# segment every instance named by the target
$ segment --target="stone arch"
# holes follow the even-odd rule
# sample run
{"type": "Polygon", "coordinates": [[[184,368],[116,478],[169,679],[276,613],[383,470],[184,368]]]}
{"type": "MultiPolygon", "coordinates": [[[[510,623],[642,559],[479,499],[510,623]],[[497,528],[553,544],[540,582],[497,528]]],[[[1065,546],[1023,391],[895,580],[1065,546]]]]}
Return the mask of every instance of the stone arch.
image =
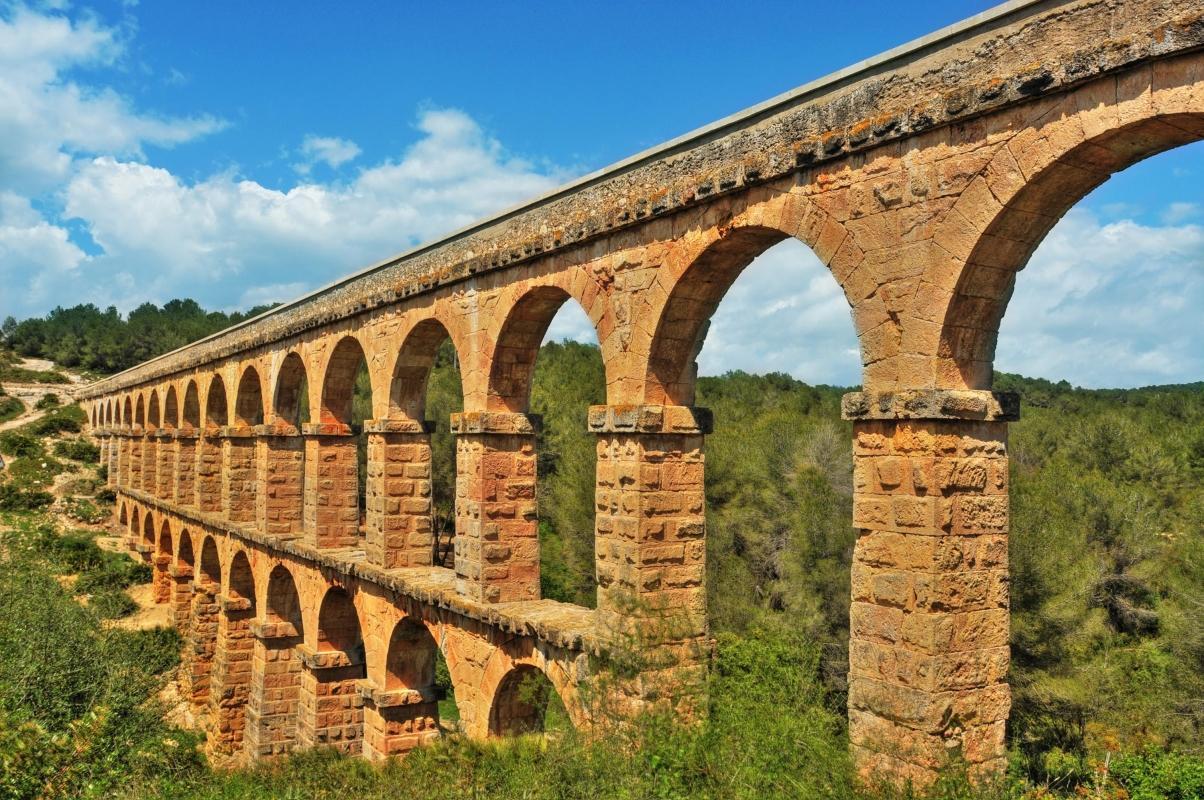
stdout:
{"type": "Polygon", "coordinates": [[[118,521],[120,525],[128,528],[129,522],[128,506],[126,502],[119,503],[118,521]]]}
{"type": "Polygon", "coordinates": [[[146,422],[145,405],[144,399],[142,394],[138,394],[134,412],[134,424],[138,426],[145,426],[146,422]]]}
{"type": "Polygon", "coordinates": [[[526,662],[515,664],[501,679],[493,693],[489,711],[488,735],[492,737],[512,736],[527,733],[538,733],[544,730],[546,708],[552,692],[559,693],[554,683],[539,666],[526,662]]]}
{"type": "Polygon", "coordinates": [[[216,539],[211,535],[206,535],[203,540],[198,574],[198,582],[215,591],[222,585],[222,573],[220,557],[216,539]]]}
{"type": "Polygon", "coordinates": [[[224,381],[221,375],[215,373],[210,380],[207,395],[204,423],[206,429],[213,430],[229,424],[228,405],[227,394],[224,381]]]}
{"type": "Polygon", "coordinates": [[[294,631],[293,636],[304,636],[304,626],[301,602],[296,583],[289,569],[284,564],[278,564],[270,571],[267,582],[265,605],[265,618],[267,622],[274,624],[286,623],[292,626],[294,631]]]}
{"type": "Polygon", "coordinates": [[[351,595],[343,587],[333,586],[326,591],[319,610],[317,632],[317,651],[329,653],[342,653],[349,662],[349,666],[358,667],[362,673],[366,660],[365,644],[358,612],[351,595]]]}
{"type": "Polygon", "coordinates": [[[1054,123],[1041,141],[1045,148],[1036,164],[1034,155],[1003,147],[954,208],[952,224],[980,226],[943,313],[939,340],[935,348],[935,385],[945,388],[989,389],[993,381],[993,364],[998,331],[1018,274],[1055,224],[1085,196],[1116,173],[1158,153],[1204,139],[1204,108],[1192,113],[1153,113],[1148,116],[1088,137],[1082,134],[1082,120],[1074,117],[1054,123]],[[1062,141],[1057,128],[1077,126],[1074,145],[1052,153],[1048,141],[1062,141]]]}
{"type": "Polygon", "coordinates": [[[340,339],[330,356],[323,376],[321,389],[320,422],[324,424],[335,424],[350,426],[352,419],[352,409],[355,379],[361,365],[368,363],[366,351],[355,336],[347,335],[340,339]]]}
{"type": "Polygon", "coordinates": [[[298,352],[292,350],[283,360],[277,374],[273,396],[272,411],[275,423],[284,423],[299,428],[303,421],[308,421],[309,384],[307,368],[304,361],[298,352]]]}
{"type": "Polygon", "coordinates": [[[171,599],[172,607],[177,629],[182,636],[189,636],[191,625],[192,582],[195,578],[196,564],[191,533],[187,528],[182,528],[176,538],[176,548],[173,564],[175,571],[173,577],[175,584],[171,599]]]}
{"type": "Polygon", "coordinates": [[[249,558],[245,550],[239,549],[234,553],[227,571],[228,575],[227,596],[230,600],[238,602],[245,600],[249,607],[241,610],[254,614],[256,607],[256,597],[254,577],[249,558]]]}
{"type": "MultiPolygon", "coordinates": [[[[427,384],[438,351],[445,340],[450,340],[455,348],[456,343],[447,326],[439,318],[429,317],[415,324],[403,340],[393,369],[389,393],[388,418],[424,422],[425,410],[427,384]]],[[[462,355],[457,348],[457,356],[462,370],[464,362],[462,355]]]]}
{"type": "Polygon", "coordinates": [[[142,540],[142,544],[148,548],[147,553],[147,559],[149,560],[155,544],[156,538],[154,519],[153,513],[147,512],[143,520],[142,540]]]}
{"type": "Polygon", "coordinates": [[[696,357],[702,346],[710,319],[731,286],[747,266],[762,253],[787,238],[789,234],[779,229],[759,225],[730,229],[699,252],[672,284],[659,314],[650,345],[643,400],[651,404],[693,406],[696,377],[696,357]]]}
{"type": "Polygon", "coordinates": [[[191,532],[187,528],[183,528],[178,538],[176,557],[176,563],[180,568],[189,570],[190,572],[195,573],[196,567],[196,563],[191,532]]]}
{"type": "Polygon", "coordinates": [[[235,407],[235,424],[241,427],[251,427],[263,424],[265,416],[263,398],[262,385],[258,370],[253,365],[249,365],[243,370],[237,389],[235,407]]]}
{"type": "MultiPolygon", "coordinates": [[[[407,616],[398,621],[394,627],[389,640],[386,656],[385,691],[392,691],[401,689],[419,692],[429,701],[433,698],[435,683],[435,666],[438,654],[438,646],[429,629],[413,617],[407,616]]],[[[436,720],[438,712],[436,707],[434,712],[436,720]]]]}
{"type": "Polygon", "coordinates": [[[189,379],[184,393],[184,400],[180,422],[182,428],[192,430],[199,430],[201,426],[199,395],[198,386],[195,379],[189,379]]]}
{"type": "Polygon", "coordinates": [[[133,403],[130,395],[126,395],[124,401],[123,408],[124,410],[120,420],[121,424],[128,426],[133,425],[133,403]]]}
{"type": "Polygon", "coordinates": [[[573,295],[557,285],[541,285],[529,289],[511,306],[497,334],[490,363],[486,403],[487,410],[524,412],[528,409],[532,379],[540,346],[548,328],[559,309],[573,295]]]}
{"type": "Polygon", "coordinates": [[[161,425],[161,399],[157,389],[151,389],[149,397],[147,411],[147,424],[150,429],[157,430],[161,425]]]}
{"type": "Polygon", "coordinates": [[[164,396],[163,427],[169,429],[175,429],[179,423],[179,408],[176,387],[171,384],[167,389],[164,396]]]}

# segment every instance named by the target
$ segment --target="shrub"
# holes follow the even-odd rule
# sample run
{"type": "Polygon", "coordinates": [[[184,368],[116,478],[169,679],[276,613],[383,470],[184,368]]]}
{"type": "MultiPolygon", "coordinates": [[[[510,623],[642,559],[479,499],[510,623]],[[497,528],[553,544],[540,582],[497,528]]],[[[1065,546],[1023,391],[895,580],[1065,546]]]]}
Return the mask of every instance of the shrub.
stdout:
{"type": "Polygon", "coordinates": [[[54,500],[52,495],[42,490],[26,488],[11,480],[0,483],[0,511],[31,511],[51,505],[54,500]]]}
{"type": "Polygon", "coordinates": [[[126,617],[137,611],[137,604],[125,591],[118,589],[105,589],[92,595],[87,606],[101,619],[114,619],[126,617]]]}
{"type": "Polygon", "coordinates": [[[86,420],[86,415],[78,405],[61,406],[49,412],[42,418],[27,425],[22,429],[36,436],[48,436],[65,432],[78,433],[86,420]]]}
{"type": "Polygon", "coordinates": [[[99,503],[114,503],[116,500],[116,494],[115,490],[109,487],[105,487],[98,491],[95,496],[95,500],[99,503]]]}
{"type": "Polygon", "coordinates": [[[1124,755],[1112,762],[1111,773],[1117,782],[1126,789],[1131,800],[1197,800],[1204,797],[1204,759],[1187,754],[1159,752],[1151,749],[1143,753],[1124,755]]]}
{"type": "Polygon", "coordinates": [[[57,440],[53,448],[54,454],[58,456],[76,461],[88,463],[96,462],[99,458],[99,447],[84,438],[57,440]]]}
{"type": "Polygon", "coordinates": [[[4,422],[15,418],[21,415],[25,410],[24,404],[18,399],[14,397],[0,396],[0,422],[4,422]]]}
{"type": "Polygon", "coordinates": [[[25,457],[32,457],[40,454],[44,451],[41,443],[37,438],[19,430],[11,430],[0,433],[0,453],[20,458],[25,457]]]}
{"type": "Polygon", "coordinates": [[[46,410],[60,406],[61,401],[56,393],[47,393],[38,400],[35,405],[35,409],[40,410],[46,410]]]}

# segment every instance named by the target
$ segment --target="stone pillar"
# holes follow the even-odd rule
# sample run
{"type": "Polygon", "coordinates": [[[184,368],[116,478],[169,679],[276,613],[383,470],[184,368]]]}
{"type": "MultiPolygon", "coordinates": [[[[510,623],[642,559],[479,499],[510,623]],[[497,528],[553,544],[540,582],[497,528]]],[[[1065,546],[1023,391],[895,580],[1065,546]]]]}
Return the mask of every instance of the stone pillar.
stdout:
{"type": "Polygon", "coordinates": [[[126,485],[130,488],[141,490],[143,486],[142,472],[143,460],[143,439],[141,426],[132,426],[129,430],[128,474],[126,485]]]}
{"type": "Polygon", "coordinates": [[[116,488],[119,484],[119,465],[120,447],[123,440],[113,429],[109,429],[109,446],[106,453],[107,457],[106,464],[108,469],[107,486],[116,488]]]}
{"type": "Polygon", "coordinates": [[[245,749],[252,759],[280,756],[291,752],[296,746],[303,665],[296,649],[301,642],[301,637],[293,624],[286,622],[257,622],[251,624],[251,632],[255,639],[252,663],[251,681],[246,712],[245,749]]]}
{"type": "Polygon", "coordinates": [[[439,738],[437,695],[434,686],[418,689],[402,688],[391,690],[383,690],[378,683],[365,680],[358,683],[358,690],[363,701],[364,731],[364,755],[371,760],[382,760],[390,756],[403,754],[417,747],[431,743],[439,738]]]}
{"type": "Polygon", "coordinates": [[[452,430],[456,437],[456,532],[454,547],[457,591],[479,602],[492,603],[540,599],[538,524],[536,502],[536,432],[539,418],[519,413],[493,412],[467,412],[452,415],[452,430]]]}
{"type": "Polygon", "coordinates": [[[152,566],[152,590],[154,604],[166,604],[172,599],[173,587],[170,571],[172,557],[170,553],[162,553],[157,550],[149,555],[152,566]]]}
{"type": "Polygon", "coordinates": [[[637,709],[654,697],[674,697],[679,713],[693,714],[687,699],[701,691],[709,645],[705,591],[704,436],[711,431],[711,412],[701,408],[649,405],[645,406],[591,406],[588,421],[590,431],[598,435],[595,534],[598,624],[631,640],[631,646],[647,647],[648,664],[632,686],[624,687],[637,709]]]}
{"type": "Polygon", "coordinates": [[[194,508],[197,504],[196,483],[197,447],[198,434],[191,430],[180,430],[175,433],[174,450],[175,455],[174,482],[171,497],[178,504],[194,508]]]}
{"type": "Polygon", "coordinates": [[[362,752],[363,736],[363,701],[357,687],[364,675],[364,664],[354,662],[346,653],[339,651],[316,651],[303,644],[296,647],[303,665],[300,684],[297,741],[298,747],[329,746],[348,754],[357,755],[362,752]]]}
{"type": "Polygon", "coordinates": [[[302,426],[305,442],[304,536],[308,544],[322,548],[360,547],[356,440],[348,426],[339,424],[307,423],[302,426]]]}
{"type": "Polygon", "coordinates": [[[197,507],[201,512],[220,513],[222,509],[222,443],[219,430],[211,429],[204,432],[197,441],[195,475],[196,485],[197,507]]]}
{"type": "Polygon", "coordinates": [[[284,538],[300,536],[304,529],[304,485],[305,441],[296,429],[290,426],[266,426],[257,426],[257,452],[258,490],[256,498],[256,526],[261,532],[284,538]]]}
{"type": "Polygon", "coordinates": [[[408,420],[366,421],[365,428],[368,435],[368,455],[366,493],[367,518],[365,548],[370,563],[389,569],[408,567],[430,567],[433,561],[432,478],[430,435],[434,428],[433,423],[408,420]]]}
{"type": "Polygon", "coordinates": [[[157,469],[156,486],[154,492],[159,499],[169,500],[173,498],[175,478],[176,449],[172,431],[165,429],[161,429],[157,432],[158,440],[156,444],[157,456],[157,469]]]}
{"type": "Polygon", "coordinates": [[[251,630],[252,618],[252,602],[247,598],[224,596],[220,600],[221,613],[219,617],[209,696],[209,709],[210,735],[207,744],[213,751],[224,754],[236,753],[244,741],[245,715],[251,685],[252,661],[254,641],[251,630]]]}
{"type": "Polygon", "coordinates": [[[130,486],[131,441],[128,428],[122,427],[118,434],[118,454],[117,487],[126,488],[130,486]]]}
{"type": "Polygon", "coordinates": [[[141,481],[138,488],[150,495],[154,496],[157,489],[158,451],[157,429],[146,429],[142,438],[141,445],[142,460],[141,467],[141,481]]]}
{"type": "Polygon", "coordinates": [[[1005,766],[1004,732],[1011,699],[1006,679],[1009,661],[1007,421],[1018,418],[1017,396],[978,391],[912,391],[889,394],[856,393],[844,396],[843,415],[854,422],[854,524],[858,531],[852,568],[849,694],[850,739],[856,763],[862,774],[892,774],[926,785],[950,756],[961,757],[976,771],[999,771],[1005,766]]]}
{"type": "Polygon", "coordinates": [[[223,449],[223,467],[221,475],[221,492],[222,514],[229,521],[250,523],[255,521],[258,472],[256,460],[256,440],[254,428],[227,426],[222,429],[223,449]]]}
{"type": "Polygon", "coordinates": [[[171,566],[168,571],[171,584],[171,603],[174,624],[181,637],[185,639],[189,636],[190,619],[192,606],[192,584],[194,576],[193,567],[171,566]]]}
{"type": "Polygon", "coordinates": [[[218,586],[214,583],[199,580],[194,583],[189,629],[180,672],[181,680],[181,693],[191,704],[194,710],[203,713],[209,709],[210,682],[218,629],[219,606],[217,598],[218,586]]]}

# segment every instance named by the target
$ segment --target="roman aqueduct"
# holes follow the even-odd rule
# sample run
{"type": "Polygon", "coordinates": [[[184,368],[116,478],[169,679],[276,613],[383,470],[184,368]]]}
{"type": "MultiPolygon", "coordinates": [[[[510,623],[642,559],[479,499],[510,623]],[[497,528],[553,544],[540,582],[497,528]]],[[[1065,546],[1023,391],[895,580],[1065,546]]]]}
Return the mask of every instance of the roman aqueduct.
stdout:
{"type": "Polygon", "coordinates": [[[577,726],[596,724],[585,696],[596,658],[656,615],[673,614],[672,664],[623,683],[624,709],[638,709],[706,666],[704,447],[710,415],[694,406],[694,360],[711,314],[743,267],[773,244],[792,236],[812,248],[844,291],[860,343],[864,390],[847,395],[842,409],[853,430],[855,496],[849,688],[850,736],[859,768],[925,779],[951,752],[988,771],[1002,766],[1008,710],[1008,423],[1019,413],[1016,398],[991,392],[995,337],[1019,270],[1054,223],[1092,188],[1139,159],[1204,137],[1204,10],[1194,0],[1066,0],[1015,2],[744,112],[210,337],[90,386],[82,395],[117,497],[115,516],[133,550],[153,563],[157,592],[187,636],[183,684],[208,721],[211,748],[254,758],[325,743],[374,758],[407,751],[438,734],[431,672],[436,648],[446,657],[466,735],[482,738],[524,728],[535,712],[515,690],[523,675],[539,670],[549,678],[577,726]],[[579,303],[595,327],[605,365],[607,405],[589,409],[589,431],[596,436],[596,610],[540,599],[535,419],[527,412],[533,365],[546,328],[562,303],[579,303]],[[432,565],[430,425],[424,415],[425,384],[438,346],[449,337],[458,355],[465,411],[457,415],[454,568],[432,565]],[[356,450],[350,426],[353,375],[365,362],[371,379],[365,518],[358,511],[356,450]]]}

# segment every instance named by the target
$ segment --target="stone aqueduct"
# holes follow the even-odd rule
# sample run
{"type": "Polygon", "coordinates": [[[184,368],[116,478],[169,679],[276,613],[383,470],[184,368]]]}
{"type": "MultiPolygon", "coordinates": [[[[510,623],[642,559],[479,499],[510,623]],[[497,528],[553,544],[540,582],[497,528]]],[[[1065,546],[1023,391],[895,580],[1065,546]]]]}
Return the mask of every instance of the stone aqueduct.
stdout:
{"type": "MultiPolygon", "coordinates": [[[[814,250],[844,290],[860,342],[864,390],[846,396],[843,411],[853,424],[855,479],[849,699],[851,745],[860,768],[924,779],[951,752],[986,770],[1002,766],[1008,710],[1008,421],[1017,417],[1016,399],[991,392],[995,337],[1018,271],[1061,214],[1111,174],[1153,154],[1204,136],[1204,9],[1194,0],[1015,2],[731,118],[211,337],[90,386],[82,395],[118,497],[114,518],[154,569],[157,591],[188,635],[183,684],[208,717],[213,747],[256,757],[323,742],[372,757],[406,751],[437,734],[431,672],[436,647],[446,654],[466,734],[483,737],[521,728],[533,712],[513,689],[526,671],[546,673],[578,726],[594,722],[582,695],[594,656],[666,608],[681,622],[667,647],[682,655],[672,675],[696,674],[706,658],[704,453],[708,414],[694,406],[694,360],[711,313],[744,266],[771,245],[793,236],[814,250]],[[605,364],[608,405],[589,409],[589,430],[597,436],[596,611],[539,599],[534,419],[526,412],[534,361],[549,320],[564,302],[578,303],[593,321],[605,364]],[[454,569],[432,566],[430,427],[424,416],[425,382],[438,346],[447,337],[457,350],[466,410],[453,418],[457,465],[454,569]],[[372,386],[365,523],[358,514],[356,452],[349,426],[353,374],[366,361],[372,386]],[[298,410],[301,381],[308,385],[308,424],[298,410]]],[[[666,676],[648,673],[625,686],[630,709],[653,697],[666,676]]]]}

